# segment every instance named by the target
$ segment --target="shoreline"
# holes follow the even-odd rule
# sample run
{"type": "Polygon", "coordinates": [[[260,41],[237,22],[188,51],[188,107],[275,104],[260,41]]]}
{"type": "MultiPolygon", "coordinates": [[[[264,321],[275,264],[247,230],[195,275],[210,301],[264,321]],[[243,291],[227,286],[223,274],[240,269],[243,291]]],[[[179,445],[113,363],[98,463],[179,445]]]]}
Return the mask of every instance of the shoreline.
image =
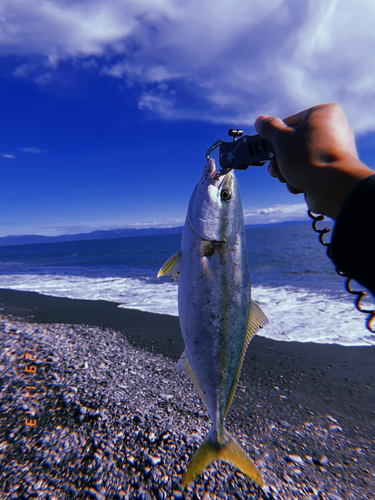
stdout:
{"type": "MultiPolygon", "coordinates": [[[[367,346],[343,346],[335,344],[326,344],[277,341],[256,335],[251,341],[246,353],[242,370],[242,376],[263,380],[266,387],[279,382],[280,378],[295,379],[294,392],[302,397],[305,391],[318,393],[329,403],[329,395],[333,394],[342,401],[347,413],[352,414],[354,410],[362,409],[367,416],[375,415],[375,347],[367,346]]],[[[131,345],[140,349],[165,356],[177,362],[184,350],[184,342],[181,334],[178,317],[123,308],[118,308],[116,303],[100,300],[96,301],[69,299],[42,295],[38,293],[0,289],[0,313],[12,320],[18,320],[40,324],[58,324],[92,326],[122,332],[131,345]]]]}
{"type": "MultiPolygon", "coordinates": [[[[140,348],[157,349],[161,353],[178,360],[184,349],[184,343],[181,335],[178,316],[164,314],[123,307],[122,303],[104,300],[76,299],[52,296],[34,292],[0,288],[0,314],[9,315],[13,318],[28,322],[74,324],[95,326],[116,329],[124,332],[131,342],[135,342],[140,348]],[[160,338],[155,342],[155,337],[160,338]],[[172,341],[172,345],[167,344],[172,341]]],[[[287,341],[260,336],[255,336],[278,346],[294,344],[298,350],[298,344],[310,347],[300,349],[309,351],[319,359],[321,355],[320,351],[325,352],[328,346],[332,346],[332,356],[336,358],[335,348],[358,349],[362,352],[375,352],[375,345],[348,345],[329,343],[287,341]],[[318,346],[325,346],[320,350],[318,346]]]]}
{"type": "MultiPolygon", "coordinates": [[[[290,498],[310,498],[292,490],[308,483],[312,485],[311,498],[371,499],[375,490],[375,463],[373,447],[375,441],[374,348],[277,341],[255,336],[248,348],[236,394],[226,421],[227,428],[237,437],[243,436],[270,485],[275,489],[273,498],[277,498],[275,491],[289,492],[290,498]],[[285,457],[299,456],[304,463],[288,461],[285,457]]],[[[174,416],[178,432],[186,431],[187,439],[192,433],[185,429],[182,420],[189,406],[184,398],[193,397],[197,408],[200,404],[187,380],[173,367],[184,347],[177,317],[118,308],[116,304],[103,301],[91,301],[55,298],[34,293],[0,289],[0,313],[11,324],[24,325],[35,345],[42,340],[52,352],[60,342],[78,347],[87,342],[85,353],[69,352],[71,367],[80,367],[77,374],[70,368],[61,370],[61,377],[80,377],[83,372],[84,361],[94,351],[94,362],[99,366],[102,353],[96,350],[96,343],[113,337],[138,358],[145,359],[156,369],[161,358],[169,368],[163,372],[162,379],[180,390],[178,398],[164,411],[167,418],[174,416]],[[88,343],[82,335],[84,331],[94,331],[88,343]]],[[[158,386],[160,377],[156,371],[150,380],[143,370],[136,380],[140,386],[131,398],[137,398],[148,391],[148,400],[133,404],[141,413],[158,399],[163,388],[158,386]]],[[[188,418],[202,441],[209,422],[202,408],[188,418]]],[[[75,379],[66,386],[77,386],[79,397],[84,398],[85,389],[75,379]]],[[[116,377],[122,377],[122,367],[116,373],[114,361],[107,361],[107,372],[115,370],[116,377]]],[[[107,377],[103,392],[109,397],[114,380],[107,377]]],[[[98,389],[97,374],[91,381],[89,375],[86,383],[98,389]]],[[[116,351],[114,343],[118,365],[121,365],[121,348],[116,351]]],[[[65,354],[58,363],[63,367],[65,354]]],[[[137,365],[134,361],[131,369],[137,371],[137,365]]],[[[111,353],[111,343],[108,339],[108,352],[111,353]]],[[[160,427],[162,420],[155,427],[160,427]]]]}

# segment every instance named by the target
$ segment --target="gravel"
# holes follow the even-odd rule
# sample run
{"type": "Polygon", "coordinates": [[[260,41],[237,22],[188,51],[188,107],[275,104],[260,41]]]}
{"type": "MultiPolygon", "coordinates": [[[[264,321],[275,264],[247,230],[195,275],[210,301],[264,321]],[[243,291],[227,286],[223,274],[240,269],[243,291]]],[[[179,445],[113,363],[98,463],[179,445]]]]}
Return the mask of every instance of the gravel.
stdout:
{"type": "MultiPolygon", "coordinates": [[[[182,492],[181,480],[189,460],[209,430],[210,421],[190,381],[175,369],[175,363],[165,356],[131,346],[122,332],[95,327],[57,324],[40,325],[13,321],[0,316],[0,361],[1,390],[0,447],[0,499],[133,499],[142,500],[187,499],[195,500],[232,499],[350,499],[373,498],[365,487],[350,490],[340,482],[340,465],[329,451],[329,440],[345,439],[344,432],[330,432],[317,425],[312,427],[279,420],[272,413],[258,434],[249,430],[241,418],[241,398],[235,398],[233,409],[227,419],[227,428],[262,471],[267,486],[262,489],[229,464],[213,462],[197,481],[182,492]],[[311,439],[326,439],[325,455],[307,458],[301,453],[296,454],[293,439],[305,440],[308,433],[311,439]]],[[[238,390],[245,392],[243,380],[238,390]]],[[[327,428],[333,423],[327,419],[327,428]]]]}

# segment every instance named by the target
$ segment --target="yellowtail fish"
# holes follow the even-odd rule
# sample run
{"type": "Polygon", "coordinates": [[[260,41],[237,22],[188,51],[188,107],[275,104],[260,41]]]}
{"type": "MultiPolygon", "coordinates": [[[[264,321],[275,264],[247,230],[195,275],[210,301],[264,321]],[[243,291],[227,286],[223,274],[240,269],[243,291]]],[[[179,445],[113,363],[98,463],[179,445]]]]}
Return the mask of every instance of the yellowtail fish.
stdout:
{"type": "Polygon", "coordinates": [[[212,421],[212,427],[206,439],[191,460],[183,479],[184,488],[201,474],[213,460],[228,461],[260,485],[264,485],[261,474],[254,463],[224,428],[224,421],[233,399],[247,347],[254,334],[269,323],[261,308],[251,299],[251,289],[246,246],[242,204],[238,183],[233,170],[223,175],[216,171],[214,159],[210,158],[205,166],[202,177],[191,195],[183,233],[181,249],[168,259],[157,275],[173,274],[173,280],[178,279],[178,301],[180,325],[185,343],[185,350],[177,366],[190,376],[196,387],[212,421]]]}

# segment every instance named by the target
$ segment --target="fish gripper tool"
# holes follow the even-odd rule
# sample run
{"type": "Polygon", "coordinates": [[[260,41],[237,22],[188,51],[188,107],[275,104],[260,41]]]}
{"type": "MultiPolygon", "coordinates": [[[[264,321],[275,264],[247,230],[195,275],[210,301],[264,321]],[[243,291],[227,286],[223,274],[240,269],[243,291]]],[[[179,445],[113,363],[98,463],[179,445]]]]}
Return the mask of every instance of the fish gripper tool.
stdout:
{"type": "Polygon", "coordinates": [[[227,134],[235,139],[230,143],[220,139],[213,144],[206,154],[207,159],[214,150],[219,147],[219,152],[221,172],[223,174],[233,169],[240,170],[245,170],[250,166],[262,166],[275,157],[275,152],[270,142],[262,138],[258,135],[247,135],[243,136],[243,131],[239,129],[230,129],[227,134]]]}

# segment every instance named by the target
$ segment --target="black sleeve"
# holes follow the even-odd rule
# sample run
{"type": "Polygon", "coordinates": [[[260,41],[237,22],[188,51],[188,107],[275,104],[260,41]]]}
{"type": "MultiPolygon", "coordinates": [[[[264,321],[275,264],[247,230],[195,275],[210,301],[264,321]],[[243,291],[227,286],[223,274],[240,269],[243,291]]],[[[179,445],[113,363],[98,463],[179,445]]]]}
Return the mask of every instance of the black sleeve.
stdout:
{"type": "Polygon", "coordinates": [[[360,182],[349,195],[340,212],[334,230],[331,245],[331,256],[338,269],[357,281],[367,288],[375,295],[375,174],[360,182]]]}

